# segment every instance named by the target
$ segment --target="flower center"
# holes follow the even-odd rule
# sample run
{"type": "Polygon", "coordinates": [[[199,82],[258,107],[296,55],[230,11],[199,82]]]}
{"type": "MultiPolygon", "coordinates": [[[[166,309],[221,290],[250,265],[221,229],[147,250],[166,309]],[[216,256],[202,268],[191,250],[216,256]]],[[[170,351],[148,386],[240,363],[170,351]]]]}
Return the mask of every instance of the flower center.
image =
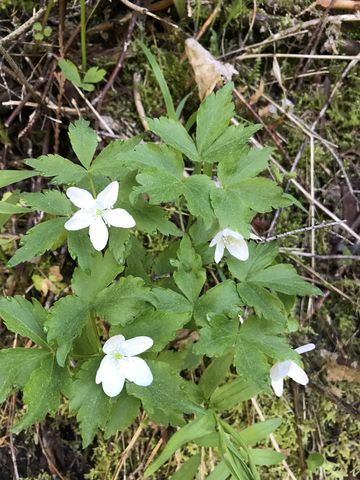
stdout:
{"type": "Polygon", "coordinates": [[[117,360],[119,360],[123,358],[123,355],[121,353],[117,352],[114,354],[114,359],[117,360]]]}
{"type": "Polygon", "coordinates": [[[101,216],[102,214],[102,210],[98,208],[97,208],[95,213],[97,217],[98,216],[101,216]]]}
{"type": "Polygon", "coordinates": [[[235,243],[235,239],[233,237],[229,236],[224,236],[223,238],[223,242],[225,246],[233,245],[235,243]]]}

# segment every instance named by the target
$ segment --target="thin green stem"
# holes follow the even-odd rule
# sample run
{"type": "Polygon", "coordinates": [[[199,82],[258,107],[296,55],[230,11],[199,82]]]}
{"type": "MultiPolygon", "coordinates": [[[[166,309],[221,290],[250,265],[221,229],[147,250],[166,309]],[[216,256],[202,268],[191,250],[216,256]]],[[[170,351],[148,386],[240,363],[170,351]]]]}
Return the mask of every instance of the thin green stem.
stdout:
{"type": "Polygon", "coordinates": [[[87,69],[87,65],[86,46],[86,15],[85,4],[85,0],[80,0],[81,10],[81,43],[82,65],[82,69],[83,73],[85,73],[87,69]]]}
{"type": "Polygon", "coordinates": [[[96,195],[96,190],[94,182],[92,177],[90,173],[89,176],[88,176],[91,189],[92,193],[94,198],[96,198],[97,194],[96,195]]]}

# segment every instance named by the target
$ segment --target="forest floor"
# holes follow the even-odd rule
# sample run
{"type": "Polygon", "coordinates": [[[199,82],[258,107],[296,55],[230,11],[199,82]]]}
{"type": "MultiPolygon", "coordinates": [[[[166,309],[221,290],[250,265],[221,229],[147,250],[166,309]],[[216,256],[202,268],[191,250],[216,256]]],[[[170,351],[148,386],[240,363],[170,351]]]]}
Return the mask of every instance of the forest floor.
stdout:
{"type": "MultiPolygon", "coordinates": [[[[69,154],[70,148],[66,135],[68,125],[81,114],[95,127],[104,146],[113,138],[126,138],[144,131],[145,116],[158,117],[166,112],[159,85],[139,44],[139,39],[150,49],[160,65],[176,105],[186,98],[182,116],[185,121],[199,104],[197,85],[190,62],[198,50],[185,54],[185,39],[193,37],[216,59],[237,69],[233,77],[238,119],[263,124],[255,139],[259,144],[272,146],[276,163],[271,172],[305,207],[305,211],[295,208],[256,217],[256,231],[269,236],[302,229],[279,240],[282,251],[304,276],[322,288],[324,296],[316,302],[306,299],[299,304],[297,320],[301,327],[301,338],[316,343],[315,362],[307,365],[311,381],[306,389],[289,383],[285,394],[279,401],[267,395],[258,399],[264,416],[280,416],[285,420],[276,432],[276,438],[296,479],[359,479],[359,402],[360,220],[360,137],[360,1],[260,0],[205,1],[201,0],[160,0],[139,2],[146,12],[133,3],[98,0],[86,1],[87,26],[86,39],[87,68],[94,66],[107,70],[105,78],[90,91],[75,87],[61,75],[57,60],[62,56],[80,66],[83,61],[80,44],[80,2],[16,0],[2,0],[0,6],[0,169],[22,169],[23,159],[49,153],[69,154]],[[315,224],[324,224],[321,229],[311,229],[315,224]]],[[[21,398],[14,396],[2,406],[0,417],[0,480],[19,478],[30,480],[61,479],[115,480],[140,478],[139,465],[147,461],[160,438],[166,439],[172,432],[138,419],[131,428],[106,442],[99,434],[91,446],[83,451],[75,419],[68,415],[49,419],[17,436],[10,434],[9,425],[22,408],[21,398]]],[[[0,285],[2,293],[9,295],[30,293],[47,306],[60,294],[66,282],[59,269],[62,253],[43,257],[41,261],[9,269],[4,265],[15,249],[15,242],[5,242],[10,235],[16,238],[32,226],[33,216],[26,220],[0,215],[0,285]]],[[[245,424],[257,414],[250,401],[230,411],[234,424],[245,424]]],[[[262,478],[275,480],[287,477],[281,465],[263,470],[262,478]]],[[[204,54],[201,50],[198,64],[203,88],[210,87],[204,54]]],[[[179,453],[169,466],[162,469],[156,478],[167,478],[184,459],[179,453]]],[[[0,324],[0,347],[12,345],[16,340],[0,324]]],[[[42,189],[37,178],[23,182],[28,192],[42,189]]],[[[297,345],[299,334],[294,326],[293,343],[297,345]]],[[[64,403],[61,408],[66,413],[68,406],[64,403]]]]}

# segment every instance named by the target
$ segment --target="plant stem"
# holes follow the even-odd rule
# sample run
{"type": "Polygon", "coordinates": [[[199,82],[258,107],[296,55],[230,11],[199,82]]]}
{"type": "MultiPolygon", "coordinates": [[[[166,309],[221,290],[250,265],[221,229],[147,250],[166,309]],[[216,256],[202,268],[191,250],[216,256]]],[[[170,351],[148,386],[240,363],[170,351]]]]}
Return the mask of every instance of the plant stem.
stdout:
{"type": "Polygon", "coordinates": [[[94,198],[96,198],[97,194],[96,193],[95,185],[92,177],[90,173],[89,175],[89,181],[92,193],[94,198]]]}
{"type": "Polygon", "coordinates": [[[85,4],[85,0],[80,0],[81,8],[81,45],[82,65],[82,69],[83,73],[85,73],[87,69],[86,47],[86,17],[85,4]]]}

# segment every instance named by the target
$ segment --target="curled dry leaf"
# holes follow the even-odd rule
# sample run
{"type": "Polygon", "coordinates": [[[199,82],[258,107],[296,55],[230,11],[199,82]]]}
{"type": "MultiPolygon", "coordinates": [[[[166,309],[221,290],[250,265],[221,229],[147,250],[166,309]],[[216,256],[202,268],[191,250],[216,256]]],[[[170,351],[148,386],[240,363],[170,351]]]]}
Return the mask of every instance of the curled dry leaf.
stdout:
{"type": "Polygon", "coordinates": [[[216,85],[221,85],[230,81],[233,75],[239,73],[231,64],[218,61],[198,42],[194,38],[190,38],[185,41],[185,48],[186,54],[193,69],[194,70],[195,78],[199,91],[199,96],[201,100],[211,93],[214,89],[216,85]]]}
{"type": "Polygon", "coordinates": [[[360,10],[360,1],[358,0],[317,0],[315,5],[325,8],[337,9],[352,10],[360,10]]]}

